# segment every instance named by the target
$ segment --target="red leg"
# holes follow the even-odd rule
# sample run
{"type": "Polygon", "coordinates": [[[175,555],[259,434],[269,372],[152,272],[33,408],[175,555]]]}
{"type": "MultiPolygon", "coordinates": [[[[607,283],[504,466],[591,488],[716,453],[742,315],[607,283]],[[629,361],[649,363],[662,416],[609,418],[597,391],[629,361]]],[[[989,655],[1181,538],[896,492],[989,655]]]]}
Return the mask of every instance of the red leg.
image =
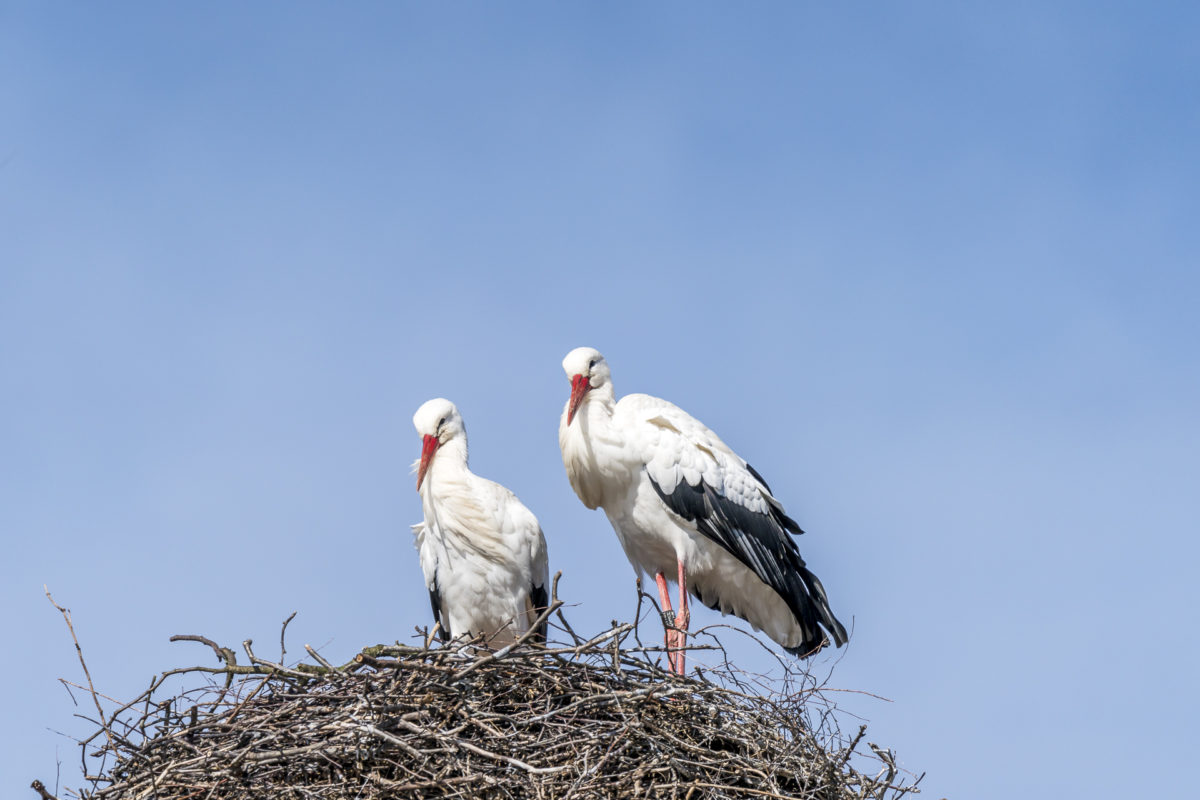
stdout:
{"type": "Polygon", "coordinates": [[[665,645],[667,649],[668,664],[672,672],[676,671],[676,663],[675,640],[673,627],[675,615],[673,611],[665,577],[662,572],[657,572],[655,578],[659,590],[664,626],[665,638],[665,645]]]}
{"type": "Polygon", "coordinates": [[[679,649],[676,664],[678,674],[685,675],[685,663],[686,655],[685,651],[688,627],[690,620],[690,615],[688,599],[688,593],[684,563],[678,559],[679,611],[674,622],[677,629],[677,645],[679,649]]]}

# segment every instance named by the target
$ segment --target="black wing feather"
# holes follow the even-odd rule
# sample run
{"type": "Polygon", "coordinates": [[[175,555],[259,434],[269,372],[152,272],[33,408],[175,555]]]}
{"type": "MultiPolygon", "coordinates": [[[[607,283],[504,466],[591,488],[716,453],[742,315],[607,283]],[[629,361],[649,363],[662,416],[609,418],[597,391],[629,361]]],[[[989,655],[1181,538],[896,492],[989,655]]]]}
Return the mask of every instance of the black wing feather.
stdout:
{"type": "Polygon", "coordinates": [[[441,604],[441,600],[436,578],[435,576],[432,587],[429,590],[429,597],[435,623],[442,623],[439,629],[439,636],[443,642],[447,642],[451,637],[451,633],[446,622],[442,621],[441,604]]]}
{"type": "MultiPolygon", "coordinates": [[[[702,480],[694,486],[681,479],[670,495],[648,474],[656,493],[674,513],[695,524],[700,533],[717,543],[751,570],[783,598],[802,628],[805,640],[795,648],[788,648],[793,654],[806,656],[820,649],[826,639],[822,626],[828,631],[838,647],[847,641],[847,632],[831,611],[825,591],[819,579],[808,569],[788,531],[800,533],[799,525],[784,513],[778,503],[768,503],[769,513],[755,512],[723,496],[702,480]]],[[[752,468],[751,473],[766,488],[765,483],[752,468]]]]}
{"type": "Polygon", "coordinates": [[[773,494],[773,493],[769,485],[761,475],[748,463],[746,463],[746,468],[755,479],[766,489],[768,493],[773,494]]]}
{"type": "MultiPolygon", "coordinates": [[[[540,616],[549,605],[549,598],[546,586],[539,586],[533,585],[531,589],[530,599],[535,617],[540,616]]],[[[546,640],[548,620],[542,622],[531,638],[533,642],[540,644],[545,644],[546,640]]]]}

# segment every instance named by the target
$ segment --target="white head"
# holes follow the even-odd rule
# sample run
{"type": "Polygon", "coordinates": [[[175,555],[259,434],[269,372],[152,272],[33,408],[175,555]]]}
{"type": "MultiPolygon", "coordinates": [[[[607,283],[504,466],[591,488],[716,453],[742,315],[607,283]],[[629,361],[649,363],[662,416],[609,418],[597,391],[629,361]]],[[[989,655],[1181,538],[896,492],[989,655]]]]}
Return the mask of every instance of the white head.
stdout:
{"type": "Polygon", "coordinates": [[[449,400],[442,398],[435,398],[423,403],[413,416],[413,423],[416,430],[422,437],[422,453],[418,469],[417,489],[419,490],[429,467],[438,449],[454,439],[461,437],[465,445],[466,433],[462,418],[456,406],[449,400]]]}
{"type": "Polygon", "coordinates": [[[611,373],[608,365],[602,354],[593,347],[579,347],[569,352],[562,362],[564,370],[571,382],[572,388],[566,424],[570,425],[578,409],[589,391],[600,388],[611,382],[611,373]]]}

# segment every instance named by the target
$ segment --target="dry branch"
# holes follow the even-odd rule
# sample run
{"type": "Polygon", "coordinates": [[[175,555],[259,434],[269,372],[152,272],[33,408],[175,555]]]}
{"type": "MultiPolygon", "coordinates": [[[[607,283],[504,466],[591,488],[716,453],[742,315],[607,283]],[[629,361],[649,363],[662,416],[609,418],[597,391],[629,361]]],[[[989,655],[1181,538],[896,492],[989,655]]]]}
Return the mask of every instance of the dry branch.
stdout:
{"type": "MultiPolygon", "coordinates": [[[[556,596],[542,618],[557,616],[570,643],[536,647],[526,642],[494,651],[481,642],[430,648],[428,632],[421,633],[421,646],[383,645],[363,649],[351,662],[337,667],[306,647],[317,663],[288,665],[256,657],[248,641],[243,645],[251,664],[238,664],[233,651],[201,636],[172,637],[208,645],[222,664],[168,670],[141,696],[101,718],[101,729],[83,744],[93,765],[87,786],[67,794],[82,800],[302,798],[306,799],[411,797],[522,798],[678,797],[683,798],[899,798],[918,789],[896,766],[892,752],[870,745],[875,754],[856,752],[864,732],[843,738],[819,683],[787,661],[788,673],[764,693],[761,678],[740,673],[729,664],[706,669],[702,678],[678,678],[660,667],[662,649],[640,645],[635,624],[619,623],[587,639],[568,629],[556,596]],[[193,675],[201,684],[166,699],[157,697],[166,675],[193,675]]],[[[714,636],[708,650],[722,652],[714,636]]]]}

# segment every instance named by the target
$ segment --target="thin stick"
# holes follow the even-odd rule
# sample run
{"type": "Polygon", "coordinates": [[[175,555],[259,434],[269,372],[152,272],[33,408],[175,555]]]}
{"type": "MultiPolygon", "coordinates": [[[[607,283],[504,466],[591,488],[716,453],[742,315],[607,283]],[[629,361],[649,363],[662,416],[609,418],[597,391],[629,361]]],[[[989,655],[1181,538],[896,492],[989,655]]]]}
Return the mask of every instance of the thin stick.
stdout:
{"type": "Polygon", "coordinates": [[[88,687],[98,712],[102,726],[110,747],[115,747],[109,723],[103,710],[81,650],[73,625],[69,610],[56,603],[50,593],[48,587],[44,584],[45,595],[49,601],[62,615],[67,625],[72,637],[80,663],[88,683],[88,687]]]}
{"type": "Polygon", "coordinates": [[[283,621],[280,636],[280,645],[281,653],[279,661],[283,663],[286,654],[285,639],[286,630],[290,622],[294,619],[298,612],[293,611],[292,614],[283,621]]]}
{"type": "Polygon", "coordinates": [[[563,602],[557,598],[557,588],[562,572],[558,571],[554,578],[552,588],[552,600],[535,621],[516,641],[494,652],[488,653],[481,657],[456,676],[460,681],[482,666],[501,659],[517,648],[524,644],[535,635],[544,622],[556,611],[563,606],[563,602]]]}
{"type": "MultiPolygon", "coordinates": [[[[426,649],[427,630],[416,629],[416,646],[397,644],[365,646],[350,664],[336,667],[307,644],[304,662],[287,666],[257,657],[248,639],[240,666],[218,644],[202,637],[191,637],[217,654],[219,665],[186,667],[162,673],[137,700],[111,711],[81,750],[88,789],[66,794],[92,800],[146,800],[154,796],[193,800],[291,794],[304,800],[326,800],[349,792],[364,800],[414,793],[468,799],[485,794],[571,798],[663,796],[683,800],[717,796],[746,799],[820,796],[834,800],[897,800],[917,791],[913,773],[898,767],[893,752],[854,735],[858,720],[846,735],[837,726],[849,713],[836,711],[828,678],[790,660],[780,660],[781,675],[739,671],[719,639],[704,627],[694,632],[704,645],[688,640],[688,650],[716,651],[702,657],[706,666],[683,677],[668,674],[662,648],[636,646],[636,618],[585,638],[556,625],[549,648],[515,636],[513,645],[488,654],[486,638],[426,649]],[[168,675],[193,674],[188,688],[164,701],[168,675]],[[219,675],[234,683],[222,690],[219,675]]],[[[555,589],[550,606],[535,615],[546,622],[564,617],[555,589]]]]}
{"type": "Polygon", "coordinates": [[[337,671],[337,668],[320,655],[321,654],[308,644],[305,644],[305,650],[317,661],[328,670],[337,671]]]}

